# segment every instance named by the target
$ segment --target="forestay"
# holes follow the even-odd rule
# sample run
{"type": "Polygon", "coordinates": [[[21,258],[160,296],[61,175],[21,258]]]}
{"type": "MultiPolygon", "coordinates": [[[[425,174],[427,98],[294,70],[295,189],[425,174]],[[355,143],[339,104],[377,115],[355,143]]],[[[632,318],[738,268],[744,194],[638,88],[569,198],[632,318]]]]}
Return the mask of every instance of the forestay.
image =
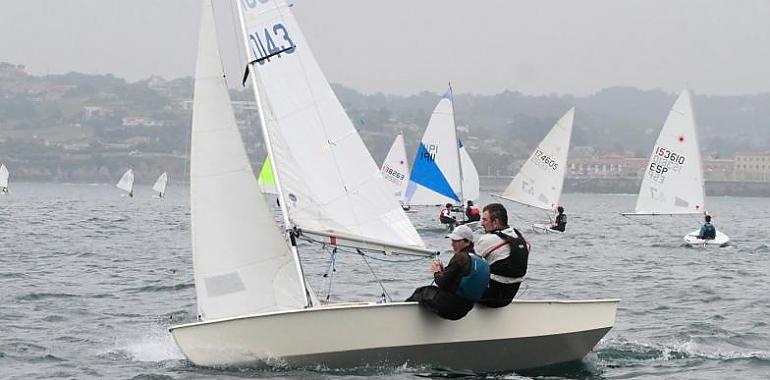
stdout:
{"type": "Polygon", "coordinates": [[[448,91],[435,107],[417,151],[409,181],[406,197],[410,205],[436,205],[448,203],[458,204],[463,200],[460,191],[460,160],[458,156],[458,139],[456,134],[454,113],[451,96],[448,91]]]}
{"type": "Polygon", "coordinates": [[[200,318],[206,320],[238,316],[256,313],[303,308],[305,304],[303,287],[298,277],[293,256],[259,190],[245,151],[232,110],[217,42],[211,0],[205,0],[202,13],[195,81],[193,108],[190,173],[192,236],[195,287],[200,318]]]}
{"type": "Polygon", "coordinates": [[[116,187],[129,193],[133,193],[134,174],[132,169],[128,169],[123,175],[120,179],[116,186],[116,187]]]}
{"type": "Polygon", "coordinates": [[[424,250],[424,244],[399,204],[392,196],[386,182],[320,69],[286,1],[238,1],[241,7],[250,55],[257,59],[266,58],[252,65],[257,94],[260,100],[267,134],[272,148],[272,158],[277,182],[291,223],[303,231],[319,231],[332,237],[338,233],[365,241],[380,241],[398,244],[408,249],[424,250]]]}
{"type": "Polygon", "coordinates": [[[695,118],[693,112],[691,97],[688,90],[684,90],[675,103],[668,116],[657,140],[649,161],[646,167],[635,210],[639,214],[684,214],[705,212],[703,178],[695,118]]]}
{"type": "Polygon", "coordinates": [[[398,201],[403,203],[406,189],[408,182],[407,176],[409,175],[408,164],[406,158],[406,153],[403,135],[399,134],[395,139],[385,159],[381,168],[381,175],[387,180],[394,195],[398,201]]]}
{"type": "Polygon", "coordinates": [[[559,203],[562,191],[574,118],[574,108],[572,108],[558,121],[533,152],[517,174],[502,194],[503,198],[518,202],[527,205],[547,210],[553,210],[559,203]]]}
{"type": "Polygon", "coordinates": [[[161,196],[165,194],[168,181],[168,177],[166,172],[163,172],[157,179],[152,188],[155,192],[159,193],[161,196]]]}

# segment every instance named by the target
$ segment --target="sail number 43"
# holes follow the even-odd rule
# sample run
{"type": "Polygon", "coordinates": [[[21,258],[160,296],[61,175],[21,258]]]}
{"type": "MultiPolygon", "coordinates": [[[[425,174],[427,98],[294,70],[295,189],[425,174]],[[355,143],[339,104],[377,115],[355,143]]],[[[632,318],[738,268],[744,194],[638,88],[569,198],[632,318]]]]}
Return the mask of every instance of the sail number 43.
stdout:
{"type": "MultiPolygon", "coordinates": [[[[254,54],[257,59],[278,53],[284,50],[286,54],[291,54],[295,52],[296,48],[285,26],[281,23],[277,23],[270,28],[255,31],[249,34],[249,41],[254,54]]],[[[264,65],[266,61],[262,59],[258,64],[264,65]]]]}

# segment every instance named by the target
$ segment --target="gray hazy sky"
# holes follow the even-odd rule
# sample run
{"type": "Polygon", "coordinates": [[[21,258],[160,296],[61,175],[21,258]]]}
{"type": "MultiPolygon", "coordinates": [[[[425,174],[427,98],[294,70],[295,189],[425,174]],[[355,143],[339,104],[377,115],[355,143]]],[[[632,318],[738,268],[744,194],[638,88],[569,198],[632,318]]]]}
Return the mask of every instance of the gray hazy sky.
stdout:
{"type": "MultiPolygon", "coordinates": [[[[661,88],[675,93],[686,85],[703,94],[740,94],[770,91],[770,1],[762,0],[382,0],[295,0],[294,12],[327,78],[367,93],[379,92],[409,94],[424,90],[442,93],[449,79],[460,93],[490,94],[509,89],[531,94],[570,93],[579,95],[591,93],[608,86],[629,85],[644,88],[661,88]]],[[[26,64],[31,74],[78,72],[112,74],[134,81],[156,74],[170,79],[193,74],[200,1],[189,0],[0,0],[0,61],[26,64]]],[[[230,0],[216,0],[221,40],[233,41],[237,35],[227,12],[231,10],[230,0]]],[[[239,44],[231,43],[226,48],[232,78],[240,75],[242,64],[237,62],[239,44]]]]}

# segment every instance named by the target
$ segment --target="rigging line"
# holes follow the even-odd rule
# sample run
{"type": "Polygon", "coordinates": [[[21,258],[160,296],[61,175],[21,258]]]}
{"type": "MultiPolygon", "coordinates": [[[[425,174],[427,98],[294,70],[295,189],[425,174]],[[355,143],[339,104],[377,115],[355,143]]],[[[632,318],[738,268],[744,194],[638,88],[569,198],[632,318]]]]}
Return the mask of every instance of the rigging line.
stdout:
{"type": "Polygon", "coordinates": [[[384,298],[386,298],[388,302],[392,302],[392,299],[390,295],[387,291],[382,282],[378,277],[366,258],[366,256],[361,250],[357,250],[360,255],[363,259],[367,266],[378,283],[382,289],[384,298]]]}
{"type": "MultiPolygon", "coordinates": [[[[655,227],[651,224],[642,223],[641,220],[637,220],[626,215],[620,215],[627,219],[628,219],[640,225],[647,227],[656,232],[660,234],[666,235],[670,235],[668,232],[655,227]]],[[[654,218],[654,215],[651,216],[654,218]]]]}
{"type": "Polygon", "coordinates": [[[330,260],[324,277],[328,278],[327,294],[325,298],[324,303],[328,304],[330,303],[330,299],[332,292],[332,288],[334,276],[334,272],[336,272],[336,267],[335,267],[337,248],[335,247],[329,251],[330,256],[330,260]]]}

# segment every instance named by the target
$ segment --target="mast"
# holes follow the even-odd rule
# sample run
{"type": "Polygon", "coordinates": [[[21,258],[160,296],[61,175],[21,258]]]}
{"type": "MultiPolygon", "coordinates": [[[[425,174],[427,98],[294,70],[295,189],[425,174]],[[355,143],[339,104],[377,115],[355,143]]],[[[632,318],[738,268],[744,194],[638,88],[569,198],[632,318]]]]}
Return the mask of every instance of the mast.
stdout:
{"type": "Polygon", "coordinates": [[[460,142],[457,130],[456,120],[456,116],[454,103],[453,90],[450,82],[448,82],[450,98],[450,100],[452,107],[452,118],[455,135],[454,138],[455,150],[457,154],[457,159],[459,171],[459,176],[460,204],[461,208],[464,207],[465,203],[463,185],[463,178],[462,163],[460,155],[460,142]]]}
{"type": "MultiPolygon", "coordinates": [[[[265,117],[258,86],[257,71],[255,66],[258,62],[256,57],[251,55],[253,52],[249,46],[248,39],[244,38],[243,40],[248,60],[248,65],[253,75],[251,75],[260,124],[265,145],[270,161],[274,182],[280,205],[286,236],[290,244],[290,249],[294,257],[295,267],[300,281],[304,290],[303,295],[306,307],[311,307],[313,306],[309,296],[310,291],[305,278],[298,251],[295,237],[293,231],[293,225],[289,217],[287,206],[288,204],[282,190],[279,172],[277,170],[271,142],[265,122],[265,117]]],[[[242,31],[242,33],[246,32],[246,25],[243,10],[239,1],[234,1],[237,8],[242,31]]]]}

